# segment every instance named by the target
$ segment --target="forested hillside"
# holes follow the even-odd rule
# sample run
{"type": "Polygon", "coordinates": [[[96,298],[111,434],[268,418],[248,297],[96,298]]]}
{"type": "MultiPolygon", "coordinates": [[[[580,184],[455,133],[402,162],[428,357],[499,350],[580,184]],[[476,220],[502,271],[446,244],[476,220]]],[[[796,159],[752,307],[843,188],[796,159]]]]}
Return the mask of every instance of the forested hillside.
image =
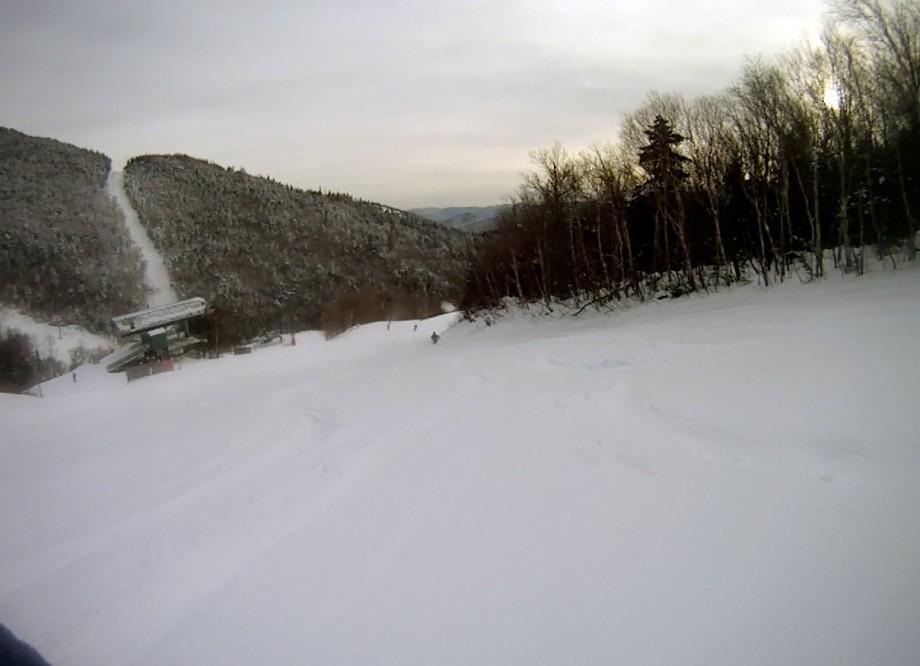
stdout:
{"type": "Polygon", "coordinates": [[[78,324],[92,331],[107,332],[111,315],[144,305],[143,275],[140,255],[129,239],[118,211],[103,189],[111,162],[105,155],[49,139],[32,137],[10,129],[0,128],[0,305],[9,305],[42,319],[78,324]]]}
{"type": "Polygon", "coordinates": [[[141,220],[165,260],[172,282],[181,297],[203,296],[217,306],[224,338],[239,339],[277,328],[295,330],[319,325],[324,306],[337,298],[364,291],[411,295],[431,304],[457,297],[466,262],[464,235],[405,212],[341,195],[299,190],[264,178],[181,155],[136,157],[126,167],[125,186],[141,220]]]}

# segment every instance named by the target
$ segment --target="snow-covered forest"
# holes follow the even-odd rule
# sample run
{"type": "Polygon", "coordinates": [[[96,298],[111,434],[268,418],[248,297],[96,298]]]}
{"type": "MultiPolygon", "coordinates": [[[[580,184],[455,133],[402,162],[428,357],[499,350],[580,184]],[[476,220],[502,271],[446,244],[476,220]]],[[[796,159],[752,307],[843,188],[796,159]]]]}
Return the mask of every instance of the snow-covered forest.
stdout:
{"type": "Polygon", "coordinates": [[[145,297],[140,254],[129,238],[118,210],[103,189],[111,162],[105,155],[49,139],[32,137],[10,129],[0,128],[0,305],[11,306],[48,321],[79,325],[94,332],[109,332],[111,313],[129,311],[143,305],[145,297]]]}
{"type": "Polygon", "coordinates": [[[318,326],[325,305],[337,297],[368,290],[413,294],[434,304],[457,299],[466,261],[466,238],[462,233],[395,209],[342,195],[305,191],[200,160],[176,155],[135,157],[126,166],[125,185],[140,218],[166,262],[174,285],[181,296],[203,296],[219,308],[224,337],[237,340],[273,329],[294,330],[318,326]]]}
{"type": "Polygon", "coordinates": [[[50,139],[28,136],[12,129],[0,128],[0,390],[22,390],[99,355],[110,344],[88,333],[109,334],[112,313],[130,311],[144,305],[146,295],[141,254],[128,236],[121,213],[103,189],[111,162],[105,155],[50,139]],[[75,341],[93,340],[86,347],[75,341]]]}

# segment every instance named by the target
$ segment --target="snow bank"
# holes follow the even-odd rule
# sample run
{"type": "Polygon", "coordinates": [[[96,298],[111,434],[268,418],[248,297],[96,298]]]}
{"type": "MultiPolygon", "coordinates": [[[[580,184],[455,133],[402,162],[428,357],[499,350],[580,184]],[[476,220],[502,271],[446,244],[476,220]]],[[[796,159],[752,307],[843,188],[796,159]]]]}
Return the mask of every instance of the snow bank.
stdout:
{"type": "Polygon", "coordinates": [[[183,364],[182,370],[129,384],[90,367],[78,382],[50,381],[45,400],[0,395],[0,618],[57,664],[521,663],[534,664],[914,664],[919,651],[920,483],[920,418],[915,391],[920,369],[920,271],[912,270],[766,291],[748,287],[708,297],[663,302],[578,320],[524,320],[477,328],[449,314],[430,321],[365,325],[326,343],[318,333],[298,334],[296,346],[274,346],[249,355],[183,364]],[[427,339],[434,330],[443,335],[437,347],[427,339]]]}

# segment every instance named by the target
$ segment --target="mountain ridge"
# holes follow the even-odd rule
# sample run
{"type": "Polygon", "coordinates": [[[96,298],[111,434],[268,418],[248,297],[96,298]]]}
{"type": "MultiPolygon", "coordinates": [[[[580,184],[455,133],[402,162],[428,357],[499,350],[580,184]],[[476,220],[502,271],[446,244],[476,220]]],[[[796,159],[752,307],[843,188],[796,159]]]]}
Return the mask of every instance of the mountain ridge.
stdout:
{"type": "Polygon", "coordinates": [[[498,215],[507,208],[508,204],[498,204],[489,206],[462,206],[440,207],[426,207],[409,209],[410,212],[447,226],[471,233],[483,232],[492,230],[496,227],[498,215]]]}

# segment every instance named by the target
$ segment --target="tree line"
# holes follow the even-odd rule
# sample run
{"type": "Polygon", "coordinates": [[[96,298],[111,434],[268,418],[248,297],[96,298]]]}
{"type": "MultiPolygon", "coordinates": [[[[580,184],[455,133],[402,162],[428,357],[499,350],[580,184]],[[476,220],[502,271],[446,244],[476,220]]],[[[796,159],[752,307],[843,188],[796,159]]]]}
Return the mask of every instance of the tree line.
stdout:
{"type": "Polygon", "coordinates": [[[570,299],[586,304],[624,297],[641,299],[712,289],[755,276],[765,285],[784,280],[793,272],[817,279],[831,269],[862,274],[871,253],[894,266],[915,259],[920,182],[920,4],[906,0],[842,0],[831,4],[820,44],[803,44],[777,59],[748,59],[738,80],[723,93],[688,100],[677,94],[650,93],[644,104],[624,117],[616,145],[599,145],[575,155],[558,145],[531,153],[534,169],[526,174],[512,204],[501,214],[496,232],[482,236],[472,250],[463,303],[467,311],[495,306],[509,296],[524,302],[570,299]]]}

